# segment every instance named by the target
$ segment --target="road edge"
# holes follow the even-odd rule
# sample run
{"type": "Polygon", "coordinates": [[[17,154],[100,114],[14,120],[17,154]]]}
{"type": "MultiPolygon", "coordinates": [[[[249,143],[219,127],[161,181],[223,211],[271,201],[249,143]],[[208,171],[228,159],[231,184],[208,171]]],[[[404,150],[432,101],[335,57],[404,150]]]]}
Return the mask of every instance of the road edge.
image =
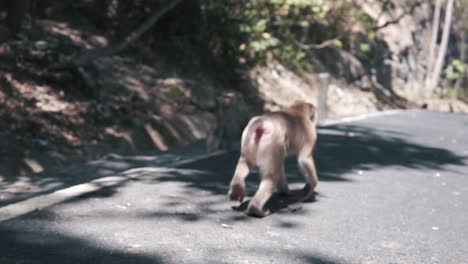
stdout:
{"type": "MultiPolygon", "coordinates": [[[[88,182],[75,185],[46,194],[35,196],[28,199],[7,205],[0,208],[0,223],[35,211],[44,209],[85,194],[96,191],[104,187],[111,187],[126,181],[131,180],[131,178],[123,176],[126,171],[119,172],[119,176],[108,176],[96,179],[88,182]]],[[[397,114],[406,111],[404,110],[388,110],[390,111],[385,111],[366,114],[321,122],[318,127],[325,127],[343,123],[346,123],[363,120],[370,118],[397,114]]],[[[212,157],[222,155],[228,152],[222,150],[220,151],[198,155],[195,157],[182,160],[166,164],[162,164],[161,168],[175,168],[212,157]]]]}

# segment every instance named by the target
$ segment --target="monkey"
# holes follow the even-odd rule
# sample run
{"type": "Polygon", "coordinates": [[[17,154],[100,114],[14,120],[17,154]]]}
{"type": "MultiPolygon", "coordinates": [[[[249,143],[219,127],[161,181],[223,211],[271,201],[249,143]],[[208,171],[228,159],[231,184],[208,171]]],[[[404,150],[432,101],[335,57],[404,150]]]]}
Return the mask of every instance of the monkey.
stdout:
{"type": "Polygon", "coordinates": [[[217,109],[215,113],[215,121],[213,130],[207,135],[206,144],[207,152],[213,152],[217,150],[224,150],[229,152],[238,150],[237,143],[240,136],[241,136],[243,127],[247,124],[251,116],[249,107],[248,106],[240,94],[233,92],[227,92],[217,97],[217,109]]]}
{"type": "Polygon", "coordinates": [[[297,201],[302,202],[311,196],[318,183],[318,177],[312,153],[317,138],[316,129],[318,115],[314,105],[301,101],[296,101],[292,106],[279,111],[271,112],[252,118],[242,132],[241,143],[241,152],[230,185],[228,195],[230,200],[242,202],[245,194],[245,180],[251,169],[258,167],[261,179],[258,189],[253,197],[244,213],[250,216],[259,217],[265,217],[264,206],[277,186],[278,193],[287,195],[289,193],[288,184],[284,169],[284,160],[287,155],[295,155],[301,172],[305,176],[306,183],[297,201]]]}
{"type": "Polygon", "coordinates": [[[225,112],[230,108],[232,104],[232,100],[231,96],[227,95],[223,95],[217,98],[218,109],[215,113],[215,126],[208,136],[206,141],[207,151],[209,152],[213,152],[217,150],[222,149],[226,143],[225,126],[224,118],[225,120],[225,112]]]}

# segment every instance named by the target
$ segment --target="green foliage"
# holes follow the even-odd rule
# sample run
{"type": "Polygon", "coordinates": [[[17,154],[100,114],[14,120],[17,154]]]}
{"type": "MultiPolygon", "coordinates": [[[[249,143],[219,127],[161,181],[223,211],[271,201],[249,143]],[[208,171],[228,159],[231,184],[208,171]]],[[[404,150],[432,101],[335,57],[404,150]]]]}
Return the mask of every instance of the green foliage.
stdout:
{"type": "Polygon", "coordinates": [[[170,86],[166,93],[169,97],[173,99],[177,99],[185,96],[188,92],[187,88],[180,84],[175,84],[171,86],[170,86]]]}
{"type": "Polygon", "coordinates": [[[371,49],[369,44],[367,43],[363,43],[363,42],[359,44],[360,50],[361,52],[366,53],[370,52],[371,49]]]}
{"type": "Polygon", "coordinates": [[[465,64],[461,61],[457,59],[455,59],[445,68],[444,73],[447,79],[452,81],[457,80],[461,76],[465,69],[465,64]]]}
{"type": "MultiPolygon", "coordinates": [[[[136,43],[132,47],[155,46],[166,48],[175,58],[191,65],[203,63],[207,65],[220,66],[230,69],[249,68],[272,59],[278,60],[286,66],[297,69],[305,68],[310,62],[309,53],[303,49],[297,43],[310,44],[332,43],[326,47],[332,46],[344,49],[355,49],[355,53],[362,59],[368,59],[372,51],[370,42],[375,36],[373,29],[375,22],[353,1],[327,0],[256,0],[248,1],[226,0],[192,0],[184,1],[164,16],[152,30],[136,43]],[[362,28],[363,38],[348,37],[352,28],[362,28]]],[[[85,14],[91,23],[103,29],[118,38],[132,30],[154,11],[160,7],[160,1],[145,0],[93,1],[80,0],[71,4],[46,0],[46,4],[60,13],[67,13],[72,10],[85,14]]]]}
{"type": "Polygon", "coordinates": [[[344,47],[343,46],[342,40],[341,42],[339,39],[335,39],[334,38],[333,43],[336,47],[340,48],[344,47]]]}
{"type": "Polygon", "coordinates": [[[455,89],[453,88],[455,87],[449,86],[445,87],[440,87],[435,90],[434,93],[437,97],[444,98],[451,98],[454,93],[455,89]]]}
{"type": "MultiPolygon", "coordinates": [[[[209,1],[205,9],[208,13],[217,14],[230,22],[233,27],[228,31],[223,31],[223,39],[231,43],[236,43],[237,49],[229,54],[237,57],[233,60],[245,66],[249,66],[264,62],[270,59],[274,58],[291,67],[300,68],[306,64],[306,53],[298,47],[296,42],[312,40],[317,42],[324,41],[337,35],[337,28],[330,22],[334,18],[328,16],[333,8],[338,9],[344,5],[339,1],[303,0],[264,0],[250,1],[246,3],[239,3],[235,1],[209,1]],[[314,34],[315,27],[320,27],[327,34],[314,34]]],[[[335,46],[342,47],[343,43],[338,38],[333,41],[335,46]]]]}
{"type": "Polygon", "coordinates": [[[363,28],[363,33],[370,39],[374,38],[375,37],[374,24],[374,20],[362,10],[360,9],[353,9],[351,13],[353,15],[363,28]]]}
{"type": "Polygon", "coordinates": [[[286,66],[296,69],[305,68],[310,62],[306,51],[300,48],[298,43],[309,44],[320,44],[326,41],[339,48],[348,49],[355,47],[359,57],[363,59],[370,59],[372,51],[371,44],[375,37],[374,27],[376,22],[360,8],[349,1],[327,0],[262,0],[250,1],[237,8],[227,5],[226,2],[239,4],[237,1],[227,1],[217,0],[220,9],[211,11],[223,13],[222,17],[231,21],[233,26],[232,34],[223,34],[224,40],[237,44],[237,50],[229,54],[238,57],[234,60],[247,67],[273,59],[278,60],[286,66]],[[363,38],[352,46],[350,41],[356,41],[356,38],[350,38],[347,33],[354,25],[363,29],[363,38]]]}

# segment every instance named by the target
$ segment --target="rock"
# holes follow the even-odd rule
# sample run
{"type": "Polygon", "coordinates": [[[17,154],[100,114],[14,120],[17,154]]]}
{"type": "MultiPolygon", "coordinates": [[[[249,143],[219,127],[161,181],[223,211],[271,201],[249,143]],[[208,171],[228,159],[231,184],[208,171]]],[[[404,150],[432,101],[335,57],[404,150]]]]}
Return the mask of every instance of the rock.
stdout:
{"type": "Polygon", "coordinates": [[[350,53],[339,48],[333,47],[329,47],[331,48],[322,49],[316,53],[320,60],[326,68],[336,75],[343,76],[348,82],[352,82],[360,79],[365,73],[364,67],[360,61],[354,56],[350,53]]]}
{"type": "Polygon", "coordinates": [[[42,41],[36,41],[34,44],[34,48],[36,48],[38,50],[45,50],[49,47],[48,42],[44,41],[40,40],[42,41]]]}
{"type": "Polygon", "coordinates": [[[215,110],[217,105],[216,98],[214,91],[214,90],[207,86],[194,86],[191,90],[191,100],[194,105],[205,111],[213,111],[215,110]]]}
{"type": "Polygon", "coordinates": [[[269,111],[276,110],[277,107],[289,106],[293,102],[297,100],[303,100],[315,103],[317,94],[317,87],[311,87],[309,82],[302,78],[296,73],[280,64],[278,61],[272,61],[265,65],[259,65],[250,71],[250,77],[253,82],[256,82],[260,97],[264,102],[264,110],[269,111]]]}
{"type": "Polygon", "coordinates": [[[108,39],[102,36],[94,35],[89,38],[89,39],[92,44],[98,47],[106,47],[108,44],[108,39]]]}
{"type": "Polygon", "coordinates": [[[372,85],[371,81],[367,75],[365,75],[361,77],[362,78],[353,83],[353,85],[357,86],[360,89],[364,91],[370,91],[372,89],[372,85]]]}

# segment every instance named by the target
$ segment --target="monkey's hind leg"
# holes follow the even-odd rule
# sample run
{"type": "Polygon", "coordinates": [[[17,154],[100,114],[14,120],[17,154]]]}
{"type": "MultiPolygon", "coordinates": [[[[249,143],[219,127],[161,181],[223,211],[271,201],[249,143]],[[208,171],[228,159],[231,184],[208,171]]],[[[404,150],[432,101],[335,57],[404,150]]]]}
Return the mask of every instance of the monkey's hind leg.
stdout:
{"type": "Polygon", "coordinates": [[[258,189],[254,196],[251,200],[247,209],[245,213],[248,215],[258,217],[265,217],[264,206],[270,198],[275,188],[278,183],[279,174],[283,171],[284,165],[284,153],[282,150],[271,148],[271,154],[267,156],[262,156],[258,157],[257,160],[258,165],[261,176],[261,181],[258,189]],[[259,163],[258,159],[263,158],[259,163]]]}
{"type": "Polygon", "coordinates": [[[284,167],[284,163],[283,163],[279,172],[280,173],[278,182],[277,187],[278,192],[280,195],[287,196],[289,193],[288,182],[287,178],[285,174],[284,167]]]}
{"type": "Polygon", "coordinates": [[[318,178],[316,170],[314,161],[310,154],[303,154],[305,155],[300,155],[298,161],[301,171],[303,174],[306,180],[306,184],[303,189],[301,196],[297,199],[301,202],[302,202],[308,199],[314,192],[314,190],[318,183],[318,178]]]}
{"type": "Polygon", "coordinates": [[[245,157],[241,156],[237,164],[234,175],[231,181],[230,185],[230,189],[228,195],[230,200],[242,202],[244,198],[245,194],[245,179],[248,175],[250,170],[246,160],[245,157]]]}
{"type": "Polygon", "coordinates": [[[263,210],[264,204],[268,201],[271,196],[273,192],[275,187],[275,183],[273,179],[273,176],[269,175],[268,176],[261,180],[259,187],[257,191],[252,199],[249,204],[248,207],[245,212],[248,215],[256,217],[263,217],[265,216],[265,212],[263,210]]]}

